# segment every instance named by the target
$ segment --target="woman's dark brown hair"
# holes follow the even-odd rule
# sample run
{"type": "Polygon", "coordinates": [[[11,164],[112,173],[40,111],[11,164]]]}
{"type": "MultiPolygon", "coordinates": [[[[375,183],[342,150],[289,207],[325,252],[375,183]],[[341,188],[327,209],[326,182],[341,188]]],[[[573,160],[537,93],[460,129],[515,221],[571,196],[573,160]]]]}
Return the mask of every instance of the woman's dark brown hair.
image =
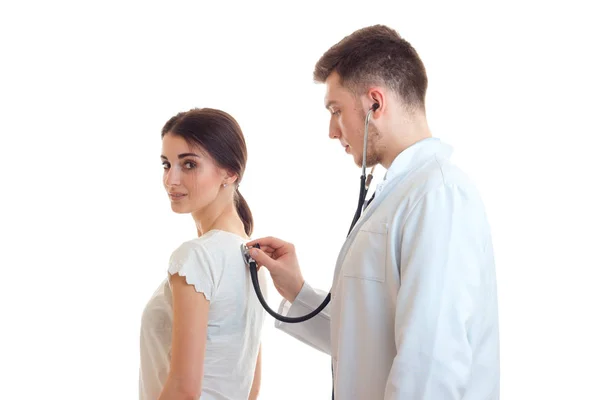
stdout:
{"type": "Polygon", "coordinates": [[[247,152],[246,143],[241,129],[235,118],[223,111],[209,108],[195,109],[179,113],[167,121],[162,130],[161,139],[168,133],[181,137],[191,145],[198,145],[208,153],[219,167],[227,170],[237,175],[235,198],[237,212],[243,222],[246,235],[251,236],[253,229],[253,218],[249,206],[239,191],[238,187],[244,174],[247,158],[247,152]]]}

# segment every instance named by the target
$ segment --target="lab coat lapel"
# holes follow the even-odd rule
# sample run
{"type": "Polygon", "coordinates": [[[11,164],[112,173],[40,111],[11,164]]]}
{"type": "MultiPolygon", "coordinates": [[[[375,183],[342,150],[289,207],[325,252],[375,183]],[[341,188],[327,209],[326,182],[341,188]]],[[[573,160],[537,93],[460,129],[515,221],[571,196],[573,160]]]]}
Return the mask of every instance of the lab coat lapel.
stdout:
{"type": "Polygon", "coordinates": [[[375,195],[374,199],[369,206],[363,213],[356,223],[349,236],[347,237],[337,258],[333,281],[334,283],[334,289],[337,285],[338,279],[338,275],[347,253],[350,245],[352,244],[357,233],[361,227],[374,211],[379,203],[389,194],[389,190],[375,195]]]}

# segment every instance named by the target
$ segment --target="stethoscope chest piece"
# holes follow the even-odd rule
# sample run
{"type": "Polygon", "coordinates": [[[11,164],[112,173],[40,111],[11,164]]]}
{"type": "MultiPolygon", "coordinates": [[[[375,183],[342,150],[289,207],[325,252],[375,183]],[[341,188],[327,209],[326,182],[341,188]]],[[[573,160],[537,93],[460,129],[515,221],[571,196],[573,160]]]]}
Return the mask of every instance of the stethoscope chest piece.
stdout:
{"type": "Polygon", "coordinates": [[[257,248],[261,248],[259,244],[249,247],[242,243],[241,245],[241,249],[244,260],[247,265],[251,265],[251,263],[255,263],[255,261],[250,255],[249,251],[251,247],[257,248]]]}

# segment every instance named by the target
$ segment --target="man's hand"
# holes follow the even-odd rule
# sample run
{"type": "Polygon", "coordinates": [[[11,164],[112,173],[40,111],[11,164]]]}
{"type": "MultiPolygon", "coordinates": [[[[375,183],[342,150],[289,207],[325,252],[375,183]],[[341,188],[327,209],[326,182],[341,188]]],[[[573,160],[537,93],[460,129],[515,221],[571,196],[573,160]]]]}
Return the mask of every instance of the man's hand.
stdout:
{"type": "Polygon", "coordinates": [[[296,255],[294,245],[274,237],[266,237],[251,241],[246,244],[249,247],[259,243],[261,250],[254,248],[250,249],[250,255],[257,263],[257,267],[264,266],[269,272],[276,288],[281,295],[289,302],[293,302],[304,285],[304,280],[302,276],[296,255]]]}

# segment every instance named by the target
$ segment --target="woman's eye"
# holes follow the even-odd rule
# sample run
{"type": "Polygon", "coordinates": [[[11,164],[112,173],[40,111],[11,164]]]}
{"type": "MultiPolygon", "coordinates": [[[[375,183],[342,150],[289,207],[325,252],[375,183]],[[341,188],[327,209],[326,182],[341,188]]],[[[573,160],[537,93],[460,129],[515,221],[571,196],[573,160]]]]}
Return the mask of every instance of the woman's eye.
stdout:
{"type": "Polygon", "coordinates": [[[193,169],[196,165],[196,164],[190,161],[186,161],[184,164],[184,167],[187,169],[193,169]]]}
{"type": "Polygon", "coordinates": [[[163,162],[162,165],[165,170],[169,168],[169,163],[165,162],[163,162]]]}

